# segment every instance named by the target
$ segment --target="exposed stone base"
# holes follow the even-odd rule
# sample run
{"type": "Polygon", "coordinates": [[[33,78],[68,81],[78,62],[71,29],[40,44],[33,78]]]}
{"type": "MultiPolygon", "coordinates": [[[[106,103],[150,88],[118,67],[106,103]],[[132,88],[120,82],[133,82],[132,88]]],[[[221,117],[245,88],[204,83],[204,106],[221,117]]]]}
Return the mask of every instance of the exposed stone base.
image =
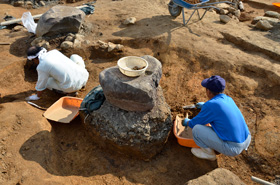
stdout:
{"type": "Polygon", "coordinates": [[[171,130],[172,124],[171,113],[169,107],[165,101],[160,85],[157,89],[157,95],[156,104],[152,110],[148,112],[132,112],[126,111],[112,105],[107,101],[104,102],[100,109],[93,112],[88,116],[82,111],[80,115],[84,121],[86,127],[93,137],[93,140],[98,143],[101,147],[134,157],[146,160],[150,159],[162,150],[171,130]]]}

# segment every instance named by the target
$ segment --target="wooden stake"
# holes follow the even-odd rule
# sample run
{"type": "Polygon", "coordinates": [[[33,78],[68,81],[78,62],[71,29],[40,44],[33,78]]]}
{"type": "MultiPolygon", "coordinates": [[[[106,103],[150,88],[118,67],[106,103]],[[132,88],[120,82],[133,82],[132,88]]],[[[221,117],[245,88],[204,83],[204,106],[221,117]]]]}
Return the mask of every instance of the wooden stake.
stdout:
{"type": "Polygon", "coordinates": [[[0,45],[10,45],[10,43],[0,43],[0,45]]]}

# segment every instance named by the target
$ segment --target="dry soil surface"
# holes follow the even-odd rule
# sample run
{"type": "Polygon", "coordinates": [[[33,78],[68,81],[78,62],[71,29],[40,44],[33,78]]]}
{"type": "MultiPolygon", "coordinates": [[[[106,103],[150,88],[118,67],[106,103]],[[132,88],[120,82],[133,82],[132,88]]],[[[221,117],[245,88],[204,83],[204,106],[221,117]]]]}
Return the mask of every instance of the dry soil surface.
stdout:
{"type": "MultiPolygon", "coordinates": [[[[163,68],[163,73],[160,84],[164,91],[164,96],[172,111],[173,121],[178,113],[186,114],[182,106],[202,101],[207,101],[205,91],[200,84],[203,79],[213,75],[219,75],[225,78],[227,82],[226,93],[234,99],[244,116],[252,135],[252,142],[248,150],[236,157],[228,157],[220,154],[215,162],[198,159],[191,154],[190,148],[179,146],[172,132],[162,152],[149,161],[140,161],[103,150],[95,144],[83,126],[82,121],[79,117],[69,124],[63,124],[49,121],[41,115],[45,112],[28,104],[23,99],[33,93],[37,78],[35,69],[26,64],[26,51],[35,36],[25,30],[15,32],[12,29],[14,25],[0,31],[0,43],[11,43],[7,45],[0,45],[0,91],[1,95],[0,114],[0,184],[135,184],[183,184],[192,179],[197,178],[219,167],[227,169],[234,173],[247,184],[254,184],[249,177],[254,176],[269,181],[274,181],[275,175],[280,174],[280,154],[279,145],[280,131],[279,127],[280,71],[279,38],[271,32],[263,32],[250,27],[250,21],[240,22],[232,20],[227,24],[220,24],[219,15],[214,12],[208,12],[200,22],[195,16],[187,26],[182,26],[182,16],[172,19],[169,14],[167,6],[168,0],[121,0],[117,1],[107,0],[97,0],[94,14],[86,16],[83,33],[88,41],[81,49],[75,49],[63,52],[68,56],[74,53],[81,55],[85,60],[90,76],[85,91],[80,91],[78,97],[83,98],[91,89],[99,84],[98,74],[104,69],[116,65],[119,57],[131,55],[137,56],[152,55],[162,62],[163,68]],[[108,52],[94,47],[90,44],[98,40],[124,45],[124,52],[108,52]],[[123,25],[122,22],[128,17],[136,17],[136,25],[123,25]]],[[[0,0],[0,20],[7,14],[20,19],[23,12],[29,11],[34,15],[46,12],[50,7],[29,10],[9,5],[8,1],[0,0]]],[[[274,6],[265,4],[266,0],[258,1],[244,1],[246,13],[252,17],[261,16],[268,10],[279,11],[274,6]]],[[[41,100],[35,101],[39,105],[47,108],[62,96],[46,90],[41,100]]],[[[51,49],[59,49],[60,39],[51,41],[51,49]]],[[[78,6],[87,1],[81,1],[67,6],[78,6]]],[[[194,116],[194,112],[189,112],[190,117],[194,116]]]]}

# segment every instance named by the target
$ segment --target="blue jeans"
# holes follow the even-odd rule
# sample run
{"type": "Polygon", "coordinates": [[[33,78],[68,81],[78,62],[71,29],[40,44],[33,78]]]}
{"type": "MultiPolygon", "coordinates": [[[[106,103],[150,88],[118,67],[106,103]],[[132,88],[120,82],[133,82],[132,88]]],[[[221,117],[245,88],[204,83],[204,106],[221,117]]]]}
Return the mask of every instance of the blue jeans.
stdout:
{"type": "Polygon", "coordinates": [[[240,154],[243,150],[247,150],[250,144],[251,140],[251,135],[249,134],[247,138],[243,143],[239,143],[221,140],[212,128],[208,126],[202,125],[195,125],[192,131],[194,140],[197,145],[203,148],[210,148],[215,150],[218,152],[228,156],[235,156],[240,154]]]}

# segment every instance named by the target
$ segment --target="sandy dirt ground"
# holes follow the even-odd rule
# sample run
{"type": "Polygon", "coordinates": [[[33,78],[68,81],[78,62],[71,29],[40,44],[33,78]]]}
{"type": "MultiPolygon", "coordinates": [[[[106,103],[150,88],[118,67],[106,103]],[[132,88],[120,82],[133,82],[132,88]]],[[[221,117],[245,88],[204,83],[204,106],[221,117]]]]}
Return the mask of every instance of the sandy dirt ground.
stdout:
{"type": "MultiPolygon", "coordinates": [[[[217,168],[226,168],[235,174],[247,184],[254,184],[250,176],[254,176],[272,182],[276,175],[280,175],[280,154],[279,145],[280,131],[279,127],[280,71],[279,59],[271,57],[249,47],[240,41],[243,36],[251,40],[277,47],[279,43],[276,38],[267,37],[267,32],[256,31],[250,27],[250,21],[242,22],[232,21],[226,25],[219,23],[219,15],[214,12],[208,12],[205,18],[198,22],[195,16],[188,26],[182,26],[182,16],[172,19],[169,14],[167,6],[168,0],[122,0],[118,1],[106,0],[97,0],[94,14],[86,16],[84,33],[89,43],[81,48],[62,52],[69,56],[74,53],[81,55],[85,59],[86,67],[90,74],[89,80],[85,90],[79,92],[78,97],[83,98],[91,89],[99,84],[98,76],[101,71],[116,64],[119,57],[132,55],[137,56],[150,55],[155,57],[163,63],[163,73],[160,84],[163,89],[165,98],[171,109],[173,120],[177,114],[186,113],[182,106],[202,101],[208,101],[205,92],[200,83],[203,79],[215,74],[224,77],[228,83],[225,93],[232,97],[242,112],[252,135],[252,142],[248,150],[236,157],[228,157],[220,154],[214,162],[198,159],[191,154],[190,148],[180,146],[172,132],[162,152],[149,161],[141,161],[104,150],[94,143],[82,124],[82,120],[78,117],[69,124],[63,124],[50,121],[42,116],[44,111],[31,106],[25,102],[25,98],[35,92],[34,88],[37,80],[37,74],[35,68],[27,64],[26,51],[36,36],[24,30],[16,32],[12,30],[14,25],[0,31],[0,43],[10,43],[6,45],[0,45],[0,91],[1,95],[0,114],[0,184],[110,184],[183,184],[190,180],[197,178],[217,168]],[[125,50],[120,53],[109,52],[95,48],[90,43],[99,40],[125,45],[125,50]],[[123,20],[134,16],[137,20],[135,25],[126,26],[122,24],[123,20]],[[242,35],[233,43],[228,35],[242,35]]],[[[7,14],[19,18],[24,12],[29,11],[34,15],[46,12],[50,7],[29,10],[9,5],[7,0],[0,0],[0,20],[7,14]]],[[[252,3],[244,1],[246,11],[251,17],[262,16],[266,10],[279,11],[273,6],[264,6],[261,1],[252,3]]],[[[62,96],[46,90],[42,99],[35,102],[40,106],[49,107],[62,96]]],[[[51,49],[58,48],[61,40],[57,39],[50,43],[51,49]]],[[[82,1],[67,5],[77,6],[88,1],[82,1]]],[[[189,112],[191,118],[195,112],[189,112]]]]}

